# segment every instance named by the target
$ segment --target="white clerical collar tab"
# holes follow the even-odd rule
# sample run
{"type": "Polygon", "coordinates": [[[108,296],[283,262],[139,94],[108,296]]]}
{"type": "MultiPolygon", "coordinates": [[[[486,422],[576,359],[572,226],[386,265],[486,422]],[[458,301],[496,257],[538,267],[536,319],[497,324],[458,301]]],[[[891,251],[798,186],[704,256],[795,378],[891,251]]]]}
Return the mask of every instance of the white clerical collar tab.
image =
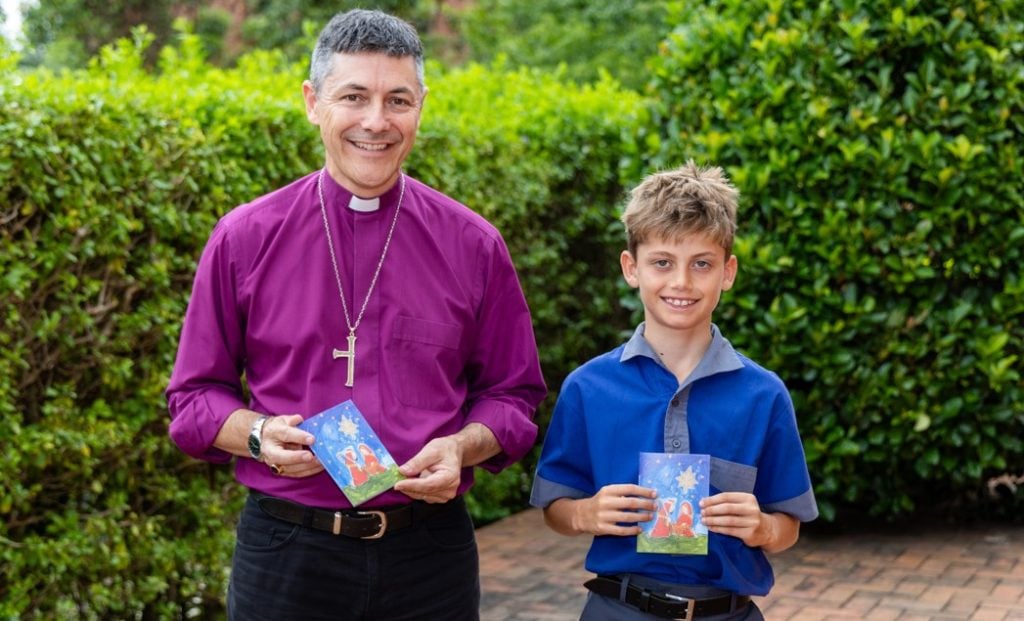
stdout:
{"type": "Polygon", "coordinates": [[[349,208],[355,211],[362,212],[372,212],[378,210],[380,207],[380,198],[376,197],[368,199],[364,199],[354,195],[350,198],[349,208]]]}

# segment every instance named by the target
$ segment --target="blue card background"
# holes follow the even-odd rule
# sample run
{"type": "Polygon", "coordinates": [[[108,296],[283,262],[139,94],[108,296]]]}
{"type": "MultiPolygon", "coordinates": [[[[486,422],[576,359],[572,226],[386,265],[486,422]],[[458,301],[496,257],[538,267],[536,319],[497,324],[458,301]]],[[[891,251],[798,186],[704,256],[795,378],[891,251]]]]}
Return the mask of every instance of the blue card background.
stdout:
{"type": "Polygon", "coordinates": [[[709,495],[710,456],[702,454],[658,453],[640,453],[639,485],[655,489],[657,494],[656,501],[658,507],[653,520],[641,523],[643,530],[637,540],[637,552],[681,554],[707,554],[708,531],[702,522],[699,501],[709,495]]]}
{"type": "Polygon", "coordinates": [[[390,489],[402,477],[394,460],[353,402],[349,400],[325,410],[302,422],[299,427],[312,434],[315,439],[311,449],[354,507],[390,489]]]}

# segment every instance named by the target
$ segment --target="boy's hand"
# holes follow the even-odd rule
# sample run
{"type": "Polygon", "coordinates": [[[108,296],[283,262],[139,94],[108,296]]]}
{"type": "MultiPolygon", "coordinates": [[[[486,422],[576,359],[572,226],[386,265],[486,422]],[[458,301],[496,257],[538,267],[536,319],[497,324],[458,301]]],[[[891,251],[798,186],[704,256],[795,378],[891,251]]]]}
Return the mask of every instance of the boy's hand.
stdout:
{"type": "Polygon", "coordinates": [[[631,484],[615,484],[603,487],[597,494],[592,497],[575,501],[573,506],[572,521],[572,528],[579,532],[597,535],[607,535],[628,536],[637,535],[642,527],[635,523],[650,520],[655,509],[654,490],[631,484]]]}
{"type": "Polygon", "coordinates": [[[737,537],[750,547],[759,547],[768,552],[777,552],[792,546],[796,541],[799,531],[799,521],[785,513],[763,513],[755,496],[749,493],[733,492],[725,492],[703,499],[700,504],[701,510],[701,519],[710,532],[737,537]]]}

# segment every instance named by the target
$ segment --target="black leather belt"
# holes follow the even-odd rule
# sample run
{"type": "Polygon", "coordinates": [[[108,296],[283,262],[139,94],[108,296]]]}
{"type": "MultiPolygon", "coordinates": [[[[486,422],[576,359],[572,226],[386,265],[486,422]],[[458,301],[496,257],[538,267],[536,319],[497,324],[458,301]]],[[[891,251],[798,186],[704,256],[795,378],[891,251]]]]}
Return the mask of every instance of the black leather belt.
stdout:
{"type": "Polygon", "coordinates": [[[624,597],[620,597],[622,589],[622,579],[615,576],[599,576],[584,583],[585,587],[596,594],[623,601],[646,613],[663,618],[685,620],[701,617],[725,614],[740,610],[749,604],[751,600],[750,596],[727,595],[704,599],[691,599],[667,593],[653,591],[631,583],[627,585],[624,597]]]}
{"type": "Polygon", "coordinates": [[[287,500],[252,492],[252,496],[261,510],[267,514],[283,521],[343,536],[362,539],[377,539],[387,534],[410,526],[417,520],[464,504],[461,496],[447,503],[433,504],[416,501],[395,507],[370,510],[346,509],[335,511],[310,507],[287,500]]]}

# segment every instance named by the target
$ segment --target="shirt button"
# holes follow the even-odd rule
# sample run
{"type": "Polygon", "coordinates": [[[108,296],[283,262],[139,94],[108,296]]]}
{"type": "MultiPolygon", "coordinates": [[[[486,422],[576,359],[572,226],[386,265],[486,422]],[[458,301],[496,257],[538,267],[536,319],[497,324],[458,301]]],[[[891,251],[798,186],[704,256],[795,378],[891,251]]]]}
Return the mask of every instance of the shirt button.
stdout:
{"type": "Polygon", "coordinates": [[[681,442],[678,440],[674,440],[672,443],[673,448],[678,448],[681,446],[681,442]]]}
{"type": "Polygon", "coordinates": [[[672,402],[671,400],[671,405],[674,407],[678,407],[679,405],[679,399],[677,398],[673,398],[672,402]]]}

